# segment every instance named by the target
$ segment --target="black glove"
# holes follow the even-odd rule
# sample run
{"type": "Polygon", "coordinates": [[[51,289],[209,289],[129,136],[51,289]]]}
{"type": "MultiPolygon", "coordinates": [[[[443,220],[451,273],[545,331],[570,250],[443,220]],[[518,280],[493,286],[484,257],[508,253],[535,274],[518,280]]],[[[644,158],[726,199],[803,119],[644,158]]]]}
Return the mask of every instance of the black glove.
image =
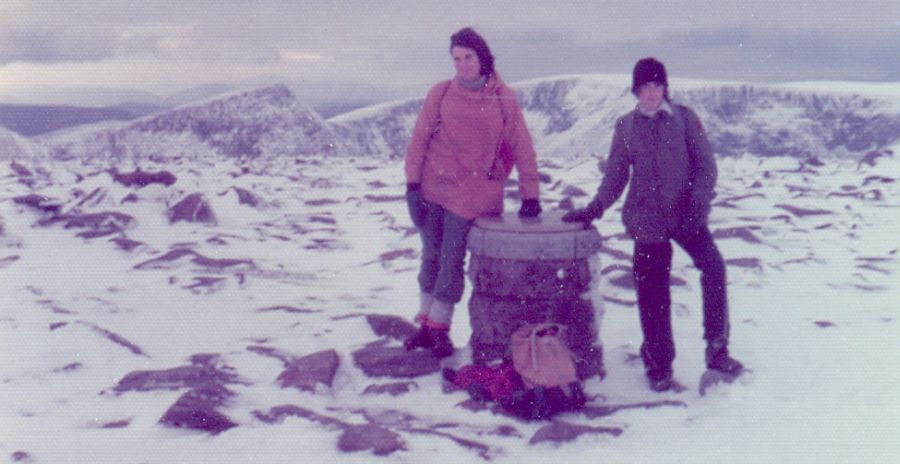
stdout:
{"type": "Polygon", "coordinates": [[[411,220],[416,227],[421,227],[424,223],[427,212],[427,205],[420,188],[420,184],[416,183],[409,183],[407,186],[406,198],[411,220]]]}
{"type": "Polygon", "coordinates": [[[518,212],[518,216],[522,218],[531,218],[536,217],[541,214],[542,210],[540,203],[538,199],[524,199],[518,212]]]}
{"type": "Polygon", "coordinates": [[[600,202],[595,199],[582,209],[576,209],[568,212],[562,217],[562,221],[567,222],[580,222],[585,224],[585,226],[589,225],[593,220],[601,218],[604,212],[604,209],[600,202]]]}

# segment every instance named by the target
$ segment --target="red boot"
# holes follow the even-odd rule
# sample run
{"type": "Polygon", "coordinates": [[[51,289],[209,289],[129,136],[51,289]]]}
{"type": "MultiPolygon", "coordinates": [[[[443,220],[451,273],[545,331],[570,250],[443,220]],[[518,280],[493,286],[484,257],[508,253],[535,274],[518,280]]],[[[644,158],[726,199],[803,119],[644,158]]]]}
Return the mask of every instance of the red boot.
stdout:
{"type": "Polygon", "coordinates": [[[408,351],[420,348],[431,349],[434,343],[431,334],[431,330],[423,324],[413,335],[406,339],[403,343],[404,348],[408,351]]]}

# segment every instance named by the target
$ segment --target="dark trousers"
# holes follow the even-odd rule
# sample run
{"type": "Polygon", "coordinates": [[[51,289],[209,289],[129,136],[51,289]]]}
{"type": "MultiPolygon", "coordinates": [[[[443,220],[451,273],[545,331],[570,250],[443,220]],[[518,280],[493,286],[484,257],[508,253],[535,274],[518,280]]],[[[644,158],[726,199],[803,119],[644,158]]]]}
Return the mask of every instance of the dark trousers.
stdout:
{"type": "Polygon", "coordinates": [[[694,266],[701,272],[700,280],[702,289],[704,336],[708,346],[726,350],[729,331],[726,285],[726,271],[724,261],[707,226],[702,228],[692,233],[673,236],[670,241],[658,243],[635,243],[634,262],[633,268],[641,323],[644,339],[641,349],[641,355],[650,378],[660,378],[672,375],[672,363],[675,357],[675,348],[672,331],[671,312],[671,299],[669,282],[673,250],[671,242],[675,242],[692,258],[694,266]]]}
{"type": "Polygon", "coordinates": [[[464,289],[464,269],[468,234],[474,221],[462,218],[433,203],[427,203],[427,213],[423,224],[419,231],[422,239],[422,262],[418,279],[422,293],[432,293],[436,299],[453,305],[461,300],[464,289]]]}

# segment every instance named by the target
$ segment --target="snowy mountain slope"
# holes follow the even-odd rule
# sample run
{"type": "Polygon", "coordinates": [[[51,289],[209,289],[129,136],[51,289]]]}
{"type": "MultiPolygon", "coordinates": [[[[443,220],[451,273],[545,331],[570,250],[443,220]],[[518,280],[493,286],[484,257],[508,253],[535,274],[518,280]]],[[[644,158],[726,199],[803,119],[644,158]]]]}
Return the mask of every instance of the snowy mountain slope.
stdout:
{"type": "Polygon", "coordinates": [[[335,153],[338,141],[330,127],[317,113],[301,104],[285,86],[278,85],[217,97],[138,119],[118,127],[93,129],[88,127],[36,139],[57,159],[98,160],[103,161],[109,159],[133,164],[146,159],[162,160],[183,158],[215,160],[221,157],[252,159],[264,153],[270,157],[295,158],[313,154],[327,156],[335,153]]]}
{"type": "MultiPolygon", "coordinates": [[[[703,370],[702,312],[697,272],[680,250],[674,256],[673,318],[677,345],[676,376],[689,390],[656,395],[647,388],[639,358],[640,332],[630,275],[631,241],[624,237],[617,204],[596,225],[605,239],[600,259],[599,327],[608,377],[586,382],[595,415],[566,413],[553,423],[525,423],[490,411],[466,408],[466,392],[444,392],[439,373],[407,378],[368,377],[355,363],[353,353],[370,345],[400,347],[399,339],[374,333],[368,316],[412,317],[416,303],[419,240],[407,217],[401,159],[330,158],[286,167],[263,154],[249,173],[238,163],[173,160],[141,163],[146,172],[170,171],[175,182],[125,186],[107,170],[119,165],[83,166],[78,160],[45,162],[39,182],[22,183],[23,172],[5,161],[0,168],[0,372],[0,457],[15,462],[287,462],[413,462],[786,462],[895,462],[900,453],[900,376],[897,340],[900,258],[898,213],[900,145],[862,161],[843,159],[817,164],[788,157],[730,157],[720,160],[720,183],[710,223],[727,262],[733,353],[753,370],[732,385],[717,385],[700,397],[697,382],[703,370]],[[162,421],[173,407],[199,391],[222,400],[215,410],[231,428],[212,434],[162,421]],[[291,359],[330,350],[338,360],[333,381],[304,391],[281,383],[291,359]],[[184,198],[197,194],[205,198],[215,220],[170,222],[169,211],[184,198]],[[166,372],[168,381],[130,389],[122,384],[151,372],[166,372]],[[579,432],[545,442],[557,428],[579,432]],[[354,448],[354,432],[376,444],[354,448]],[[212,382],[207,390],[190,385],[193,379],[212,382]]],[[[542,167],[544,210],[551,210],[573,189],[592,191],[598,180],[596,169],[578,169],[593,160],[564,160],[542,167]]],[[[463,302],[454,316],[452,338],[460,352],[445,365],[467,364],[468,315],[463,302]]]]}
{"type": "Polygon", "coordinates": [[[0,127],[0,159],[8,160],[25,159],[29,159],[33,158],[36,151],[36,148],[30,140],[10,130],[0,127]]]}
{"type": "MultiPolygon", "coordinates": [[[[707,82],[673,79],[672,98],[693,108],[707,127],[712,145],[719,155],[794,156],[799,157],[858,156],[889,145],[900,139],[900,95],[884,91],[900,84],[888,84],[878,88],[862,87],[872,94],[848,93],[847,89],[832,93],[824,89],[808,90],[810,86],[789,86],[707,82]]],[[[629,76],[603,75],[576,75],[545,78],[512,84],[517,92],[538,151],[544,159],[603,157],[608,149],[614,120],[634,107],[635,99],[630,93],[629,76]]],[[[394,157],[401,156],[421,100],[414,100],[365,109],[330,118],[342,136],[356,141],[362,154],[386,152],[394,157]]]]}
{"type": "MultiPolygon", "coordinates": [[[[384,103],[323,120],[315,111],[304,105],[286,87],[279,85],[217,97],[122,124],[84,126],[36,138],[36,142],[55,159],[113,159],[136,164],[141,160],[187,157],[212,159],[229,158],[253,160],[263,155],[287,163],[314,155],[368,157],[402,157],[422,103],[421,99],[384,103]]],[[[672,98],[693,108],[705,123],[714,151],[723,156],[741,155],[811,157],[858,157],[896,142],[900,137],[900,84],[864,85],[855,93],[845,85],[832,92],[822,85],[757,85],[684,80],[672,81],[672,98]]],[[[621,75],[574,75],[538,79],[514,84],[541,160],[604,158],[608,149],[615,120],[633,108],[636,101],[629,91],[629,77],[621,75]]]]}

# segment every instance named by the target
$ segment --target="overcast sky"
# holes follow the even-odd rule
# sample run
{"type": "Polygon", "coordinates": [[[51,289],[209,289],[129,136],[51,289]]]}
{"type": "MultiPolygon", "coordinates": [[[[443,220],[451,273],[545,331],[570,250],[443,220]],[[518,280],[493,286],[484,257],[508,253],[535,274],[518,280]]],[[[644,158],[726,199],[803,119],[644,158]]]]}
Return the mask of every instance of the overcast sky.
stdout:
{"type": "Polygon", "coordinates": [[[629,73],[636,59],[653,55],[665,62],[671,76],[706,79],[772,82],[804,80],[900,81],[900,1],[726,1],[519,1],[463,0],[431,1],[125,0],[0,0],[0,101],[57,94],[57,89],[83,86],[136,89],[163,96],[204,83],[286,82],[309,99],[367,98],[377,100],[422,96],[431,84],[454,73],[448,52],[449,36],[461,27],[471,26],[485,36],[497,59],[497,69],[506,82],[570,73],[629,73]]]}

